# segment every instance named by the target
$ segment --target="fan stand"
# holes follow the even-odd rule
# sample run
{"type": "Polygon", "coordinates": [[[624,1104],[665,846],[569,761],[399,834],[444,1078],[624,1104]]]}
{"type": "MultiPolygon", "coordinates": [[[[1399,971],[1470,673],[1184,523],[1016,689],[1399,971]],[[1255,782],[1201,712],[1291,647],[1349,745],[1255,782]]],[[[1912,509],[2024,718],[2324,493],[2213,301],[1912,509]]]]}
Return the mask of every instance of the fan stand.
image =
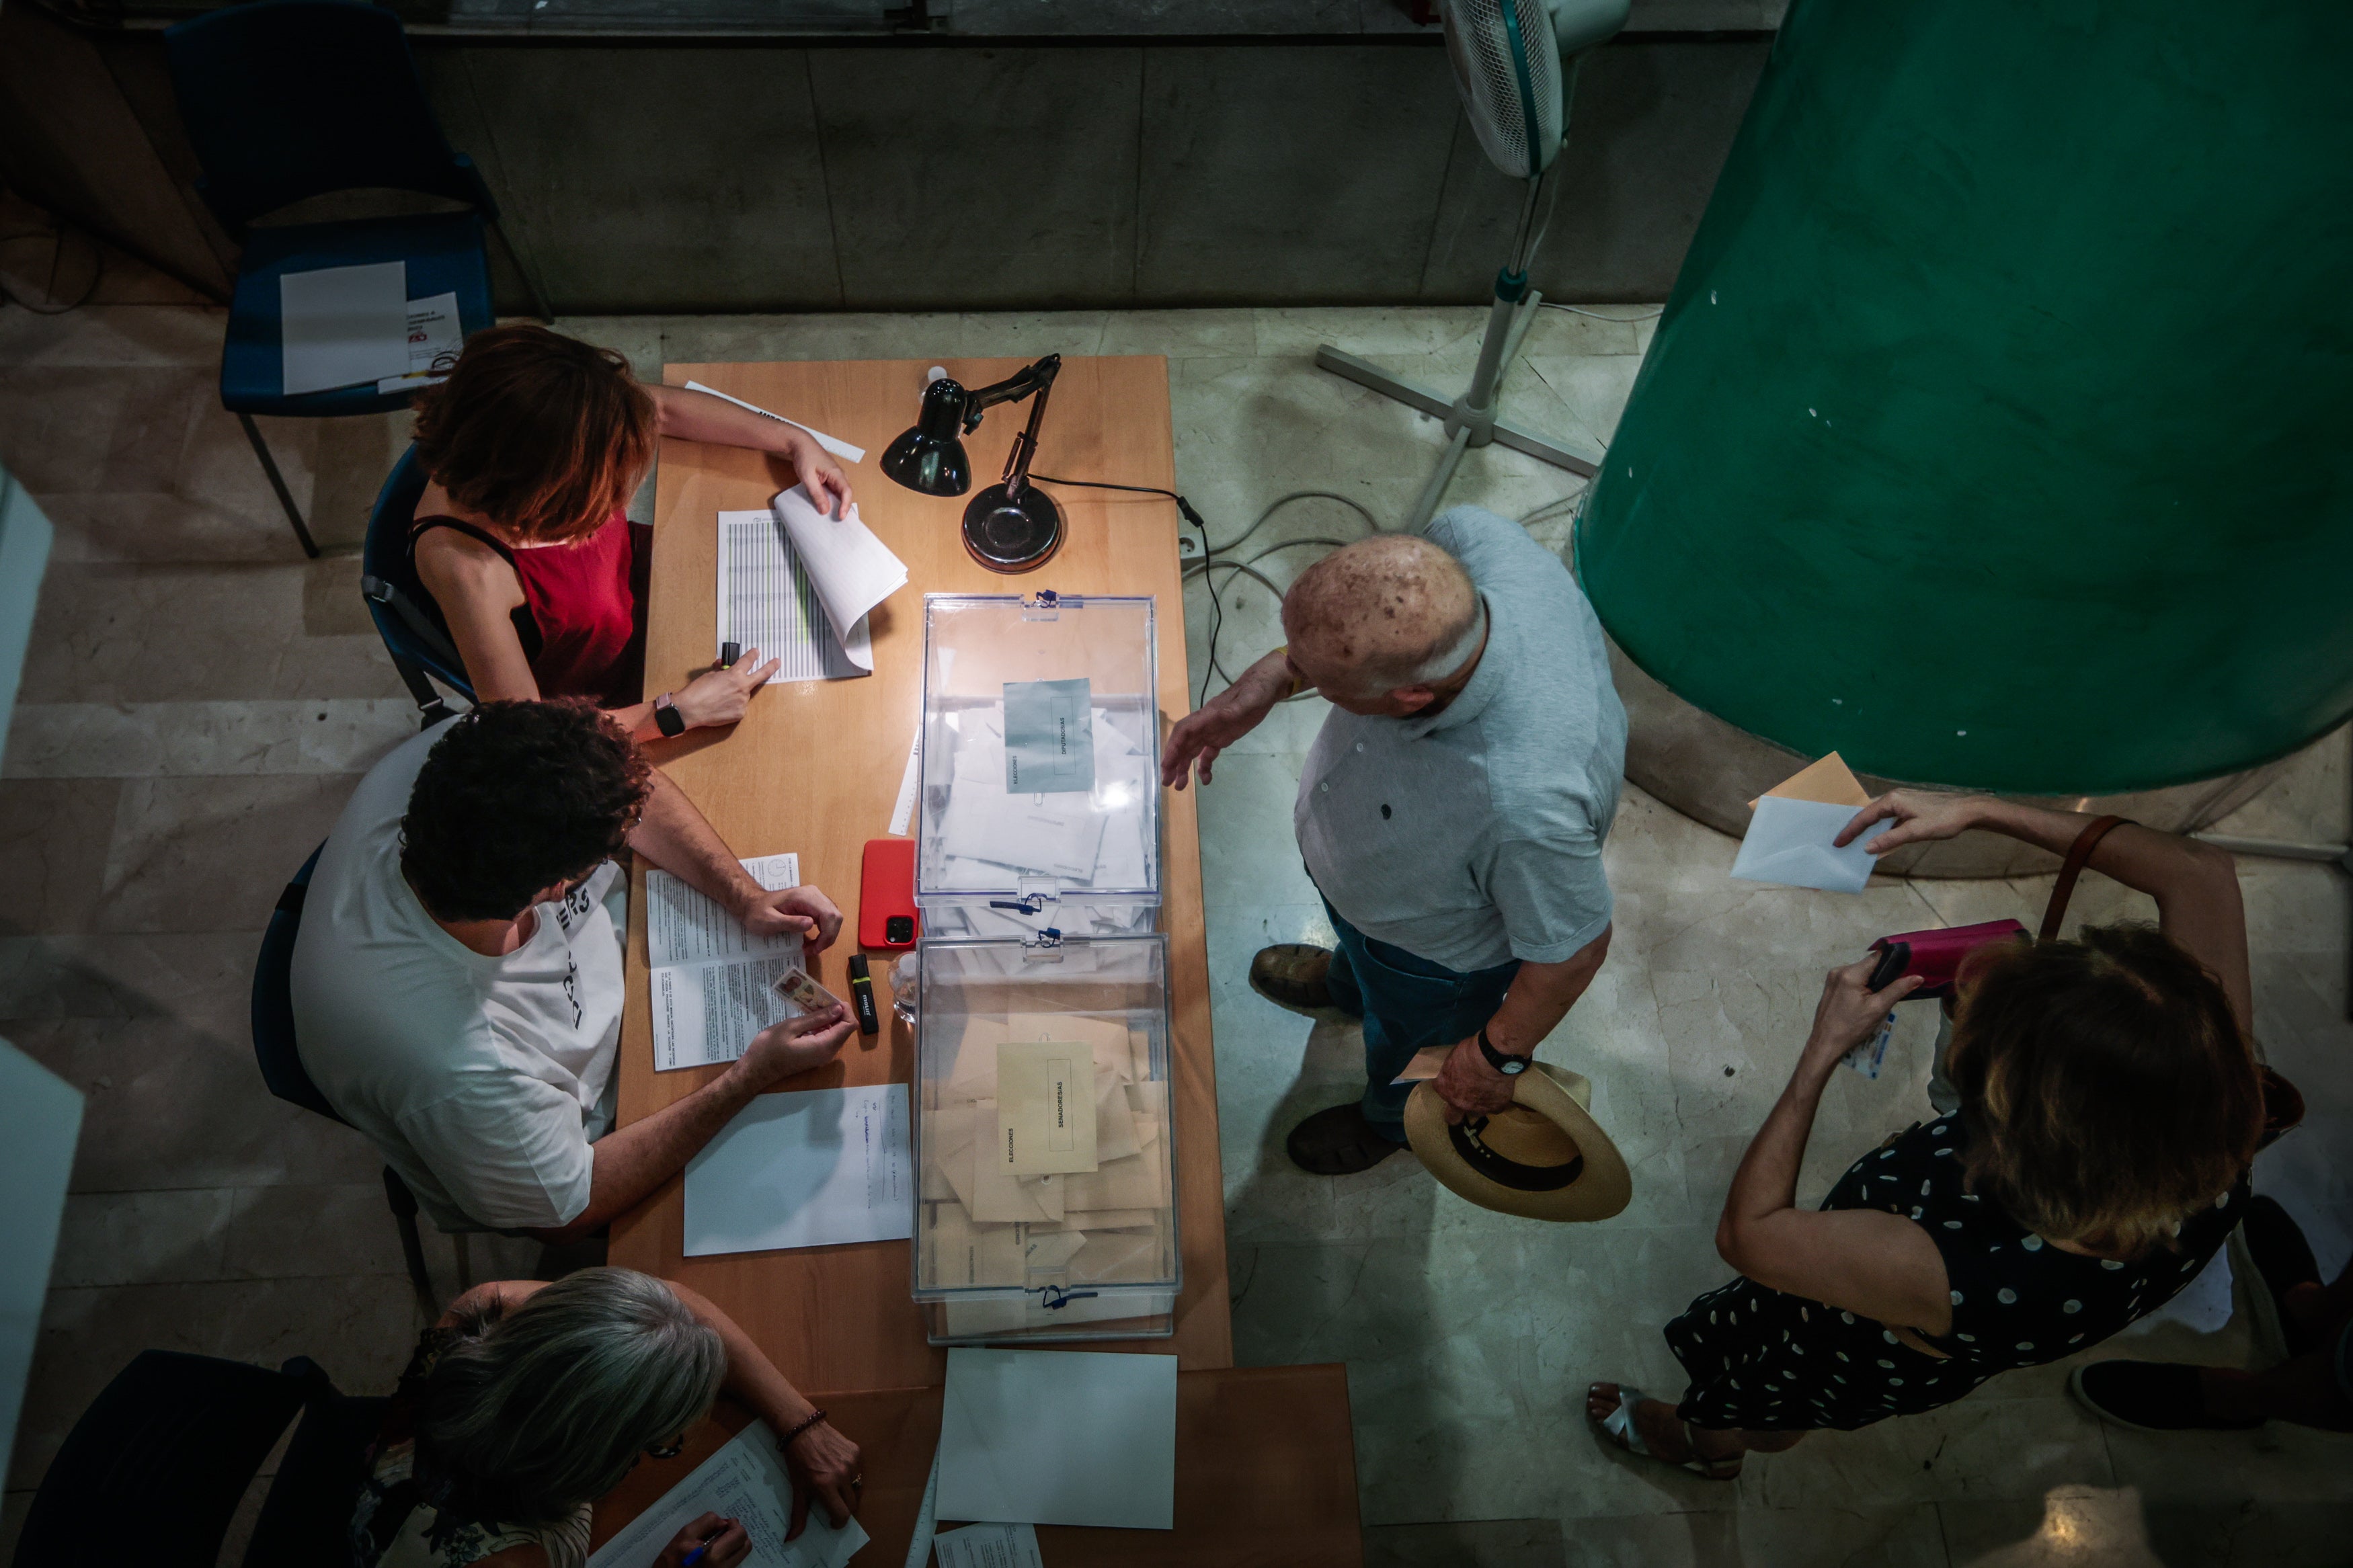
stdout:
{"type": "Polygon", "coordinates": [[[1325,344],[1317,347],[1315,364],[1443,422],[1450,443],[1405,524],[1405,531],[1420,533],[1430,521],[1466,450],[1499,443],[1588,479],[1597,473],[1597,465],[1547,437],[1498,418],[1496,390],[1505,367],[1515,360],[1541,302],[1541,293],[1526,285],[1526,266],[1545,226],[1534,222],[1541,195],[1550,184],[1550,168],[1528,184],[1511,263],[1499,271],[1476,370],[1469,388],[1456,400],[1393,376],[1361,358],[1325,344]]]}

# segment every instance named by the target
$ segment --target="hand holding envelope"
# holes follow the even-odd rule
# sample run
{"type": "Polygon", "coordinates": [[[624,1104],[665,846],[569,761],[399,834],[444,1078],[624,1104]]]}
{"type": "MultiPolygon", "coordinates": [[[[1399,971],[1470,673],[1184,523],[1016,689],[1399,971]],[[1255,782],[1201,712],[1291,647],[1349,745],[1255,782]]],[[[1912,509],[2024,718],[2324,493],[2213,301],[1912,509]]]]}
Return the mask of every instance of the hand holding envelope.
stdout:
{"type": "Polygon", "coordinates": [[[1731,872],[1734,879],[1852,893],[1862,892],[1876,861],[1860,840],[1841,848],[1833,841],[1871,797],[1835,751],[1751,802],[1755,814],[1731,872]]]}

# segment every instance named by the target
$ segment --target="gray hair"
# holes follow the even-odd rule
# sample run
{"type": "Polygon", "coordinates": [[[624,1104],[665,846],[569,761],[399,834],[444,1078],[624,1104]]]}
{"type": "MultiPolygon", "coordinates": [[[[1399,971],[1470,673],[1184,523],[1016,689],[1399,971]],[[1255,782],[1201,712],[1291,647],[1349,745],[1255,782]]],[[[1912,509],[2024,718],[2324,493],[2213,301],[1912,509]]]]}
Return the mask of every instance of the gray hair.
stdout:
{"type": "Polygon", "coordinates": [[[645,1448],[670,1442],[702,1418],[715,1400],[727,1364],[718,1332],[700,1321],[662,1281],[631,1270],[607,1267],[582,1270],[545,1287],[509,1314],[478,1317],[439,1357],[426,1383],[415,1425],[420,1448],[456,1482],[464,1510],[482,1519],[523,1524],[554,1523],[618,1484],[645,1448]]]}

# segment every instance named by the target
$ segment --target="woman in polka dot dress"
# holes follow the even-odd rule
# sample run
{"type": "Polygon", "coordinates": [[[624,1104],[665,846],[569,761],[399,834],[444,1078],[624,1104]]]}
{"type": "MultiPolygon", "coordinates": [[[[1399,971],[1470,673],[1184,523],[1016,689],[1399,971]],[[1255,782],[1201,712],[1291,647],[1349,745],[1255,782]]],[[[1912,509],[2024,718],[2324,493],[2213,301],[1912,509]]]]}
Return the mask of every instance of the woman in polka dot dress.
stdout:
{"type": "MultiPolygon", "coordinates": [[[[2078,940],[1983,948],[1964,966],[1947,1070],[1962,1094],[1959,1110],[1897,1135],[1852,1166],[1815,1212],[1795,1207],[1794,1186],[1820,1097],[1836,1063],[1919,983],[1908,976],[1873,993],[1870,960],[1832,972],[1793,1076],[1737,1172],[1717,1232],[1718,1251],[1744,1276],[1698,1300],[1664,1331],[1691,1384],[1677,1405],[1620,1384],[1592,1384],[1588,1415],[1610,1442],[1719,1479],[1736,1476],[1744,1453],[1783,1451],[1816,1428],[1849,1429],[1948,1405],[2000,1372],[2056,1361],[2095,1343],[2163,1305],[2206,1265],[2245,1208],[2247,1169],[2263,1129],[2263,1091],[2249,1034],[2251,987],[2235,872],[2227,854],[2127,823],[2101,837],[2087,864],[2158,900],[2160,925],[2085,930],[2078,940]]],[[[1897,791],[1866,806],[1843,837],[1891,817],[1898,824],[1868,846],[1875,853],[1983,826],[2063,854],[2093,819],[1991,800],[1897,791]]]]}

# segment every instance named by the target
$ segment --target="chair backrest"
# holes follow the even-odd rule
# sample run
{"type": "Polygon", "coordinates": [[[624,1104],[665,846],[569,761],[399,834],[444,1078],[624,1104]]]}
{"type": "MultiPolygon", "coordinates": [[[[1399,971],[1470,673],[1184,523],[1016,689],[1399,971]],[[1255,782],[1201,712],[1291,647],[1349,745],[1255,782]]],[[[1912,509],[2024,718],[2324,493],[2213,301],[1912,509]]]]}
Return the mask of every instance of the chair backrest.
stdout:
{"type": "Polygon", "coordinates": [[[409,528],[428,479],[412,445],[394,466],[375,503],[363,548],[362,587],[373,620],[391,658],[420,667],[472,702],[473,690],[437,603],[417,575],[409,548],[409,528]]]}
{"type": "Polygon", "coordinates": [[[495,206],[473,163],[451,150],[427,102],[400,22],[390,10],[358,0],[254,0],[174,25],[164,32],[167,58],[183,120],[204,175],[201,192],[222,221],[235,230],[262,214],[326,192],[377,187],[420,192],[469,203],[495,217],[495,206]]]}
{"type": "Polygon", "coordinates": [[[17,1568],[43,1568],[60,1563],[135,1562],[148,1568],[213,1568],[232,1517],[259,1466],[306,1398],[330,1384],[315,1365],[299,1357],[278,1372],[209,1357],[148,1350],[114,1378],[77,1421],[36,1492],[14,1556],[17,1568]]]}
{"type": "Polygon", "coordinates": [[[298,1055],[290,992],[290,968],[308,887],[324,844],[313,851],[283,891],[267,926],[257,962],[251,997],[251,1023],[257,1058],[265,1085],[275,1097],[340,1122],[343,1121],[308,1076],[298,1055]]]}
{"type": "Polygon", "coordinates": [[[367,1474],[366,1458],[384,1424],[389,1398],[345,1395],[327,1387],[312,1394],[270,1486],[241,1568],[311,1568],[347,1561],[350,1528],[367,1474]]]}

